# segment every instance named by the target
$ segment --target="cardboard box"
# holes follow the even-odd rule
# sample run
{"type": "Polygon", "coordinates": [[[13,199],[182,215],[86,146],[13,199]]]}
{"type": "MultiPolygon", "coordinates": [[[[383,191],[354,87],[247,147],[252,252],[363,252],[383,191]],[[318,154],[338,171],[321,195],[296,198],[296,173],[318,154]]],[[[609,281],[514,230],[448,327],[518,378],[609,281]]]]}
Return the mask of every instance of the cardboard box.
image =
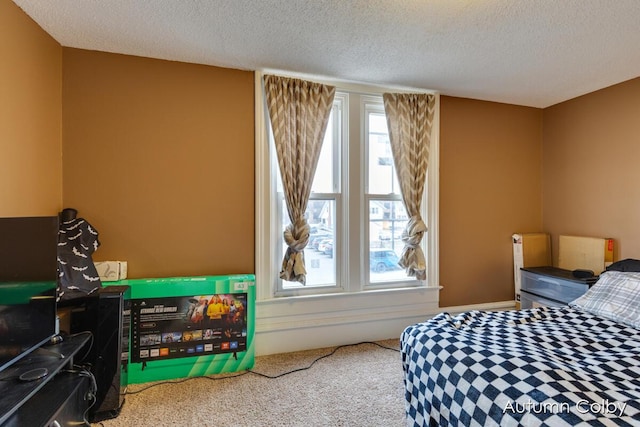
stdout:
{"type": "Polygon", "coordinates": [[[255,359],[255,301],[256,295],[255,274],[239,274],[237,275],[134,279],[108,283],[104,286],[129,286],[128,300],[130,332],[127,359],[127,384],[136,384],[173,379],[213,375],[247,370],[253,367],[255,359]],[[205,318],[205,311],[200,312],[201,316],[194,316],[196,304],[211,299],[214,294],[229,301],[236,299],[242,302],[242,311],[236,311],[236,316],[229,318],[227,313],[223,319],[234,320],[233,325],[205,318]]]}
{"type": "Polygon", "coordinates": [[[550,235],[546,233],[517,233],[512,235],[513,247],[515,293],[516,308],[520,309],[520,300],[521,278],[520,269],[524,267],[532,267],[551,266],[552,264],[550,235]]]}
{"type": "Polygon", "coordinates": [[[102,261],[100,262],[94,262],[95,267],[102,282],[109,282],[123,280],[127,278],[127,261],[102,261]]]}
{"type": "Polygon", "coordinates": [[[558,267],[568,270],[584,269],[593,271],[597,275],[604,271],[613,261],[614,240],[610,238],[602,238],[559,235],[559,252],[558,267]]]}

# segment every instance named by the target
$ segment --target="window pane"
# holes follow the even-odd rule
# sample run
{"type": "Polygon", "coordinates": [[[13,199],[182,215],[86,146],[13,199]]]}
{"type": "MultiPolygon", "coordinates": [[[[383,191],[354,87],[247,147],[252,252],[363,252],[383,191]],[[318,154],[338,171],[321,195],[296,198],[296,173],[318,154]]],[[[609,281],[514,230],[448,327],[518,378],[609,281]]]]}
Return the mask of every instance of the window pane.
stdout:
{"type": "MultiPolygon", "coordinates": [[[[334,247],[335,237],[335,200],[309,200],[306,216],[311,229],[309,242],[304,251],[305,266],[307,271],[306,286],[336,286],[336,259],[334,247]]],[[[297,282],[282,281],[283,289],[292,289],[304,286],[297,282]]],[[[283,201],[282,207],[284,214],[281,236],[289,222],[285,202],[283,201]]],[[[282,255],[286,254],[286,244],[283,240],[283,248],[282,255]]]]}
{"type": "MultiPolygon", "coordinates": [[[[331,193],[335,192],[334,179],[334,127],[333,113],[334,109],[330,114],[325,135],[321,149],[311,191],[317,193],[331,193]]],[[[283,185],[277,160],[274,164],[274,169],[276,173],[276,188],[279,193],[283,192],[283,185]]],[[[275,143],[272,134],[271,127],[269,127],[270,133],[270,140],[273,145],[275,143]]],[[[273,151],[275,156],[275,145],[273,151]]]]}
{"type": "Polygon", "coordinates": [[[334,150],[334,145],[333,112],[335,109],[331,113],[329,119],[318,162],[312,186],[312,192],[319,193],[330,193],[334,192],[334,170],[333,166],[334,150]]]}
{"type": "Polygon", "coordinates": [[[399,188],[394,168],[385,115],[381,113],[368,113],[368,194],[399,194],[399,188]]]}
{"type": "Polygon", "coordinates": [[[403,280],[407,278],[404,269],[397,264],[404,245],[401,239],[402,233],[407,223],[407,216],[402,201],[376,200],[369,200],[369,258],[370,282],[384,282],[398,280],[403,280]]]}
{"type": "Polygon", "coordinates": [[[386,118],[385,114],[377,113],[370,113],[369,118],[369,128],[370,132],[382,134],[387,134],[388,130],[386,118]]]}

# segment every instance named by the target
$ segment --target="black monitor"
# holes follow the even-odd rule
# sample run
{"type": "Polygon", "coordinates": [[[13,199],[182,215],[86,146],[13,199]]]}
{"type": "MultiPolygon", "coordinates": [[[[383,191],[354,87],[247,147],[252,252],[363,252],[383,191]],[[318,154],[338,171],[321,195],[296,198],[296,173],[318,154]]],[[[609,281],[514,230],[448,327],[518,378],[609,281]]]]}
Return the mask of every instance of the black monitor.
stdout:
{"type": "Polygon", "coordinates": [[[56,334],[56,305],[58,216],[53,217],[30,217],[0,218],[0,371],[5,369],[49,340],[56,334]]]}

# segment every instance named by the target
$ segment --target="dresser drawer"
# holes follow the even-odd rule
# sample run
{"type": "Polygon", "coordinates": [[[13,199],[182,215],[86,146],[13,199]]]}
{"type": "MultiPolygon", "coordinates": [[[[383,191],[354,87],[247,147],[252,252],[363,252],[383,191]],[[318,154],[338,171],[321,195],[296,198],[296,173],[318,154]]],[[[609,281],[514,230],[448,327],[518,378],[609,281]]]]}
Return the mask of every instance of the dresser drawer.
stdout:
{"type": "Polygon", "coordinates": [[[522,284],[521,289],[531,294],[549,298],[564,303],[568,303],[583,295],[589,288],[589,284],[582,282],[569,280],[561,278],[538,274],[523,270],[521,273],[522,284]]]}
{"type": "Polygon", "coordinates": [[[561,302],[556,301],[542,297],[530,294],[524,290],[521,294],[521,309],[528,309],[540,307],[562,307],[567,305],[561,302]]]}

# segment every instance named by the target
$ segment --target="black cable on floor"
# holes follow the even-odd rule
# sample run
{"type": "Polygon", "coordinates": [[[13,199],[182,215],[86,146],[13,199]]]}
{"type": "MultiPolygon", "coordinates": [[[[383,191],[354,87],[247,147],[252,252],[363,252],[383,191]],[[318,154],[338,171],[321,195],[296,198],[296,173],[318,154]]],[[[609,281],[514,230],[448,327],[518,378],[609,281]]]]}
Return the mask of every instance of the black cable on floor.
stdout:
{"type": "Polygon", "coordinates": [[[396,349],[384,346],[375,342],[370,342],[367,341],[359,343],[342,345],[335,348],[329,353],[325,355],[319,357],[312,361],[311,364],[306,367],[299,368],[276,375],[272,376],[251,370],[247,370],[252,374],[271,379],[279,378],[293,373],[307,370],[311,368],[317,362],[321,360],[329,357],[336,353],[339,350],[343,348],[350,347],[358,346],[364,344],[372,344],[384,349],[395,351],[399,352],[399,349],[396,349]]]}

